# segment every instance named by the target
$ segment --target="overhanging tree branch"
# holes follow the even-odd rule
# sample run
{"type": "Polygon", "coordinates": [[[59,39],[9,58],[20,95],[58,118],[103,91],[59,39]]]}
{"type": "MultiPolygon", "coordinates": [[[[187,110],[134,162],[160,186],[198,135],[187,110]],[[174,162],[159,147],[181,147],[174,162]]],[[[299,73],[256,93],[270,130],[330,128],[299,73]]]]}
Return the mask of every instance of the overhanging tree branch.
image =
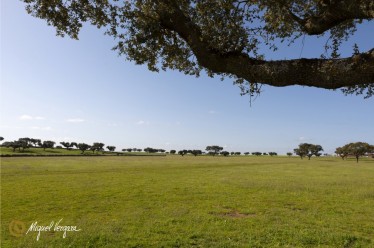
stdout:
{"type": "Polygon", "coordinates": [[[320,13],[313,15],[306,16],[302,18],[293,13],[290,8],[286,8],[286,10],[290,15],[292,19],[298,23],[303,31],[310,35],[319,35],[332,28],[347,21],[357,20],[370,19],[374,18],[374,2],[370,0],[326,0],[324,1],[320,1],[319,10],[320,8],[320,13]]]}
{"type": "Polygon", "coordinates": [[[266,84],[279,87],[294,85],[310,86],[327,89],[334,89],[362,84],[374,83],[374,49],[351,57],[338,59],[299,59],[289,60],[267,61],[251,58],[247,54],[238,52],[221,53],[209,47],[209,44],[202,37],[200,28],[187,16],[178,7],[173,1],[166,1],[174,8],[159,13],[160,17],[160,22],[163,27],[179,34],[182,39],[188,44],[195,55],[200,65],[215,73],[224,73],[231,74],[244,79],[250,82],[266,84]]]}
{"type": "Polygon", "coordinates": [[[147,64],[149,69],[153,71],[171,69],[180,71],[186,74],[199,76],[201,70],[206,69],[209,75],[229,76],[238,79],[239,83],[245,80],[249,82],[251,87],[256,88],[257,84],[265,84],[278,87],[293,85],[299,85],[330,89],[345,88],[345,94],[360,94],[365,93],[369,96],[374,95],[374,49],[359,54],[358,47],[352,57],[339,58],[338,48],[343,40],[354,33],[357,23],[363,20],[370,20],[374,18],[374,2],[370,0],[328,0],[310,1],[288,0],[218,0],[202,1],[180,0],[133,0],[123,1],[89,0],[85,1],[73,0],[24,0],[27,11],[34,16],[46,20],[48,24],[55,27],[59,36],[66,34],[75,39],[84,23],[88,22],[98,27],[108,26],[107,33],[119,41],[115,49],[122,55],[138,64],[147,64]],[[278,41],[292,41],[304,34],[314,35],[330,31],[328,35],[332,43],[325,46],[332,49],[332,58],[327,58],[276,60],[264,60],[260,50],[265,46],[275,51],[278,41]]]}

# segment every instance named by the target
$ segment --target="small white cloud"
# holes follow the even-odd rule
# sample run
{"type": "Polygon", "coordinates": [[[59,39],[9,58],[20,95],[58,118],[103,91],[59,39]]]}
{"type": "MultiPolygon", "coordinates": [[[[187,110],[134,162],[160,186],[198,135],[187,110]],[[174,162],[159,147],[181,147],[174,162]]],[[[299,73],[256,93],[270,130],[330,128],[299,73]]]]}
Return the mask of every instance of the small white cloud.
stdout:
{"type": "Polygon", "coordinates": [[[145,121],[141,120],[135,123],[138,125],[142,125],[145,124],[145,121]]]}
{"type": "Polygon", "coordinates": [[[213,110],[211,110],[207,113],[212,114],[216,114],[217,112],[213,110]]]}
{"type": "Polygon", "coordinates": [[[86,121],[84,119],[80,118],[69,118],[71,119],[67,119],[66,121],[72,123],[80,123],[86,121]]]}
{"type": "Polygon", "coordinates": [[[28,115],[24,114],[26,115],[22,115],[18,118],[21,120],[45,120],[45,118],[40,116],[35,116],[35,117],[28,115]]]}
{"type": "Polygon", "coordinates": [[[18,118],[21,120],[31,120],[34,118],[32,116],[28,115],[23,115],[18,118]]]}

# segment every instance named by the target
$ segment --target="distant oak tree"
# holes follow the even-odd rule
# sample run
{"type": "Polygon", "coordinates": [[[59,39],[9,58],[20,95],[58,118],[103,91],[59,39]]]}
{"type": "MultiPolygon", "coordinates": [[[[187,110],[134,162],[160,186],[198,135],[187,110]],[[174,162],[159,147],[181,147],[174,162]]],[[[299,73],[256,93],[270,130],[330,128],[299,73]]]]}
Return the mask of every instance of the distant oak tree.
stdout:
{"type": "Polygon", "coordinates": [[[115,146],[108,146],[106,147],[109,151],[114,152],[116,148],[115,146]]]}
{"type": "Polygon", "coordinates": [[[353,142],[355,143],[350,143],[345,145],[342,149],[346,151],[348,154],[353,155],[356,159],[357,164],[358,162],[360,157],[374,152],[374,150],[373,146],[365,142],[353,142]]]}
{"type": "Polygon", "coordinates": [[[301,157],[302,160],[303,158],[303,157],[307,156],[309,160],[313,155],[318,157],[321,155],[323,155],[319,152],[324,150],[323,149],[321,145],[318,145],[306,143],[301,143],[298,148],[294,149],[295,154],[301,157]]]}
{"type": "Polygon", "coordinates": [[[219,152],[223,150],[223,147],[221,147],[217,145],[213,145],[211,146],[207,146],[206,148],[206,152],[207,150],[209,154],[214,156],[218,154],[219,152]]]}
{"type": "Polygon", "coordinates": [[[231,154],[227,151],[222,151],[220,154],[226,157],[231,154]]]}
{"type": "Polygon", "coordinates": [[[81,154],[84,154],[85,151],[89,149],[90,149],[91,146],[85,143],[79,143],[78,142],[77,147],[81,152],[81,154]]]}
{"type": "Polygon", "coordinates": [[[335,153],[339,156],[344,160],[348,155],[349,154],[347,149],[346,148],[348,147],[338,147],[337,149],[336,147],[335,153]]]}
{"type": "Polygon", "coordinates": [[[42,145],[41,147],[45,150],[47,148],[53,148],[55,144],[55,142],[53,141],[44,141],[43,140],[42,145]]]}

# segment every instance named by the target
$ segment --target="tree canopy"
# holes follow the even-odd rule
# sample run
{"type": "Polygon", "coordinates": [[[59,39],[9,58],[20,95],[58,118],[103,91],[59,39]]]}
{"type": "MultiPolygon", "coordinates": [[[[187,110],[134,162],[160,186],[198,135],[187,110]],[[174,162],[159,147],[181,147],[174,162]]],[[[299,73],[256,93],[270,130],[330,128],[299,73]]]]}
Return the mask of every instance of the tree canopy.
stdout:
{"type": "Polygon", "coordinates": [[[363,156],[369,153],[373,153],[374,151],[374,146],[367,144],[369,143],[363,142],[354,142],[352,143],[347,144],[340,148],[340,147],[336,149],[336,152],[340,152],[338,154],[341,156],[340,154],[342,153],[346,156],[349,155],[353,155],[356,159],[356,160],[358,164],[359,157],[363,156]]]}
{"type": "Polygon", "coordinates": [[[208,153],[214,156],[218,154],[219,152],[223,150],[223,147],[221,147],[217,145],[211,145],[213,146],[208,146],[206,147],[206,151],[208,151],[208,153]]]}
{"type": "Polygon", "coordinates": [[[107,34],[115,38],[117,43],[113,49],[126,58],[138,64],[146,64],[150,70],[155,71],[170,69],[177,70],[189,75],[199,76],[202,70],[212,76],[216,75],[232,78],[241,89],[243,94],[259,94],[262,84],[279,87],[294,85],[310,86],[327,89],[342,89],[345,94],[363,94],[367,97],[374,95],[374,48],[360,52],[356,45],[352,50],[352,56],[341,58],[338,50],[342,42],[354,34],[358,25],[364,21],[371,21],[374,16],[374,3],[370,0],[211,0],[204,1],[188,0],[130,0],[126,1],[92,0],[83,1],[73,0],[22,0],[26,5],[26,10],[33,16],[46,20],[48,24],[55,27],[59,36],[67,35],[77,40],[79,32],[84,23],[89,23],[100,28],[104,27],[107,34]],[[264,45],[272,50],[278,49],[280,43],[292,44],[296,39],[305,36],[325,36],[327,40],[324,54],[316,54],[315,58],[299,58],[283,60],[270,60],[265,58],[263,49],[264,45]]]}
{"type": "Polygon", "coordinates": [[[322,154],[319,152],[324,150],[323,149],[321,145],[318,145],[306,143],[303,143],[299,144],[299,147],[294,149],[295,154],[301,157],[302,160],[304,156],[307,156],[309,160],[313,155],[317,157],[321,156],[322,154]]]}

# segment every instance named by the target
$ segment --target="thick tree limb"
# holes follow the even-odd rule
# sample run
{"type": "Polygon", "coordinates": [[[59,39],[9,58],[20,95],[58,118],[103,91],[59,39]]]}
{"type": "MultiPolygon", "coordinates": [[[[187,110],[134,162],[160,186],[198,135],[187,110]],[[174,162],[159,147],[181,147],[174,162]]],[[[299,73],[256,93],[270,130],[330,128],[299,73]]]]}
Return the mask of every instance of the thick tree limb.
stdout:
{"type": "MultiPolygon", "coordinates": [[[[265,61],[252,58],[244,53],[222,53],[210,48],[207,42],[203,40],[199,27],[174,4],[172,10],[164,11],[159,13],[161,25],[165,28],[173,31],[179,34],[181,38],[185,40],[195,55],[200,65],[216,73],[228,73],[244,79],[250,82],[259,83],[280,87],[294,85],[310,86],[327,89],[334,89],[362,84],[374,83],[374,49],[364,53],[347,58],[337,59],[302,59],[271,61],[265,61]]],[[[172,4],[168,1],[169,6],[172,4]]]]}
{"type": "Polygon", "coordinates": [[[290,15],[301,27],[303,31],[310,35],[317,35],[321,34],[330,29],[340,24],[350,20],[369,19],[374,18],[374,2],[371,0],[329,0],[327,1],[321,1],[324,6],[320,7],[324,10],[320,14],[307,17],[301,18],[294,14],[289,10],[290,15]]]}

